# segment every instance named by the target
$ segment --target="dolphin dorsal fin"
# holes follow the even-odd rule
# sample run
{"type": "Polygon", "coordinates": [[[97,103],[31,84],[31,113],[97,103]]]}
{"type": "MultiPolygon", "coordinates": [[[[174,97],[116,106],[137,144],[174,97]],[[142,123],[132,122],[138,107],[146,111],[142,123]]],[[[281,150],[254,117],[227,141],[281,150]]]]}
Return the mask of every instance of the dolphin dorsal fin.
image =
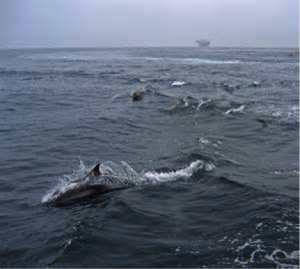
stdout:
{"type": "Polygon", "coordinates": [[[94,168],[91,170],[90,174],[93,176],[97,176],[101,175],[100,170],[100,163],[96,164],[94,168]]]}

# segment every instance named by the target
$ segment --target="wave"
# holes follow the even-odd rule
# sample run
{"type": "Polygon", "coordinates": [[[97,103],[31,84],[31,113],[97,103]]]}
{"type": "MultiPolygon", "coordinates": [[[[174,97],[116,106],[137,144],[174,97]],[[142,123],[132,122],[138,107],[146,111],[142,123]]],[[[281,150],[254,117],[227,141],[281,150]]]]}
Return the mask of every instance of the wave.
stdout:
{"type": "Polygon", "coordinates": [[[64,69],[58,70],[60,69],[42,70],[24,70],[10,69],[2,68],[4,69],[0,69],[0,75],[15,76],[20,76],[21,81],[22,80],[30,80],[41,79],[44,77],[68,76],[73,77],[93,77],[97,75],[102,76],[114,74],[115,73],[107,73],[109,72],[104,73],[88,72],[84,70],[80,69],[64,69]]]}
{"type": "Polygon", "coordinates": [[[75,62],[96,62],[108,60],[133,61],[147,61],[154,62],[163,61],[174,62],[178,62],[186,64],[210,64],[214,65],[218,64],[238,64],[241,62],[238,60],[222,60],[216,59],[194,58],[190,58],[168,57],[161,57],[139,56],[134,56],[123,54],[119,52],[108,53],[107,51],[98,51],[92,54],[87,52],[77,51],[78,52],[70,53],[57,52],[55,53],[40,53],[29,55],[23,55],[19,56],[19,58],[38,61],[39,60],[45,60],[49,61],[56,60],[54,61],[75,62]]]}
{"type": "MultiPolygon", "coordinates": [[[[56,53],[42,53],[27,55],[23,55],[19,56],[19,58],[28,60],[39,61],[54,61],[73,62],[93,62],[101,60],[106,55],[94,55],[84,54],[81,52],[69,53],[65,53],[60,52],[56,53]]],[[[108,58],[107,55],[106,58],[108,58]]]]}
{"type": "Polygon", "coordinates": [[[198,111],[202,108],[213,108],[216,106],[214,100],[209,98],[202,98],[198,99],[191,96],[186,96],[186,97],[179,99],[179,100],[178,104],[176,104],[174,109],[176,110],[180,109],[179,110],[183,109],[186,110],[193,110],[198,111]]]}
{"type": "Polygon", "coordinates": [[[282,176],[283,175],[289,175],[293,176],[294,175],[299,176],[300,174],[299,170],[293,169],[295,170],[285,170],[281,169],[283,170],[276,169],[276,170],[270,172],[270,174],[282,176]]]}
{"type": "MultiPolygon", "coordinates": [[[[270,268],[299,268],[299,259],[298,236],[299,232],[298,217],[298,212],[283,213],[280,217],[276,218],[265,216],[261,218],[254,218],[253,222],[249,222],[245,229],[232,231],[227,230],[211,235],[218,245],[219,251],[214,252],[214,264],[226,264],[226,267],[237,268],[255,268],[259,267],[270,268]],[[223,249],[223,252],[219,252],[223,249]]],[[[180,246],[175,248],[176,255],[185,254],[195,255],[201,257],[203,253],[203,237],[200,240],[186,246],[180,246]]]]}
{"type": "Polygon", "coordinates": [[[237,256],[233,262],[238,265],[261,263],[264,262],[269,262],[275,265],[279,268],[290,268],[299,263],[299,250],[285,247],[288,244],[292,245],[295,243],[290,241],[287,237],[283,238],[281,233],[288,234],[296,233],[297,235],[299,227],[290,221],[291,216],[296,214],[294,213],[287,217],[284,213],[282,219],[278,219],[276,220],[265,218],[258,221],[255,226],[255,233],[249,238],[240,238],[236,237],[234,241],[232,239],[231,244],[237,256]],[[270,232],[270,227],[273,228],[273,236],[274,238],[278,237],[275,245],[269,243],[269,241],[265,241],[266,235],[265,237],[266,232],[270,232]],[[276,233],[275,229],[273,227],[276,227],[276,233]]]}
{"type": "Polygon", "coordinates": [[[29,76],[33,76],[45,74],[45,72],[30,70],[22,70],[10,69],[4,68],[0,70],[0,74],[5,75],[18,75],[29,76]]]}
{"type": "Polygon", "coordinates": [[[151,61],[161,61],[178,62],[186,64],[210,64],[214,65],[219,64],[238,64],[241,62],[238,60],[221,60],[213,59],[193,58],[186,58],[166,57],[142,57],[140,58],[136,57],[133,59],[137,59],[151,61]]]}
{"type": "Polygon", "coordinates": [[[79,182],[78,179],[82,178],[93,168],[85,165],[81,160],[78,169],[69,175],[64,175],[58,179],[58,184],[47,193],[42,199],[42,203],[50,203],[56,200],[58,197],[71,190],[75,190],[84,186],[97,186],[105,185],[111,189],[115,189],[156,184],[180,180],[185,180],[191,178],[193,174],[200,170],[205,171],[211,171],[216,167],[211,163],[207,163],[201,160],[198,160],[193,162],[187,167],[174,171],[166,172],[161,172],[151,171],[145,172],[143,171],[139,173],[130,166],[126,162],[122,161],[118,164],[111,161],[103,162],[100,166],[100,172],[103,175],[90,181],[89,177],[79,182]]]}
{"type": "Polygon", "coordinates": [[[282,108],[278,107],[273,106],[275,105],[269,105],[271,106],[263,107],[259,107],[256,111],[257,114],[263,117],[266,117],[270,119],[275,119],[277,122],[285,124],[298,124],[299,122],[299,105],[295,105],[287,107],[282,108]]]}
{"type": "Polygon", "coordinates": [[[132,57],[133,59],[140,60],[155,61],[160,61],[169,60],[172,58],[162,57],[132,57]]]}
{"type": "Polygon", "coordinates": [[[264,243],[260,240],[251,241],[251,239],[243,245],[237,248],[236,252],[241,252],[245,249],[250,251],[250,257],[246,260],[241,254],[241,258],[239,254],[234,260],[234,264],[242,266],[258,263],[263,263],[269,262],[277,266],[277,268],[299,268],[294,265],[299,261],[299,250],[295,250],[289,253],[281,249],[277,248],[273,249],[273,251],[268,251],[260,244],[264,243]]]}

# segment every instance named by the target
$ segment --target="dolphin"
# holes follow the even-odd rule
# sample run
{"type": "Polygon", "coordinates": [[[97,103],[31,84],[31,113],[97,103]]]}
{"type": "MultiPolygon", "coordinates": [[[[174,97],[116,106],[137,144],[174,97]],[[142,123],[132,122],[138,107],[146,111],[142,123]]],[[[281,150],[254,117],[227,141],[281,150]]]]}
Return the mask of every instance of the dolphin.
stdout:
{"type": "Polygon", "coordinates": [[[99,172],[100,164],[99,162],[87,175],[83,177],[71,182],[70,185],[74,183],[74,188],[71,188],[65,191],[58,190],[52,193],[53,199],[49,202],[54,205],[61,205],[68,204],[87,197],[98,194],[102,194],[116,190],[120,189],[124,189],[124,187],[114,187],[99,183],[100,182],[94,182],[92,181],[102,176],[106,177],[99,172]]]}
{"type": "Polygon", "coordinates": [[[142,100],[144,92],[145,91],[141,88],[139,89],[138,89],[134,91],[133,91],[131,95],[132,95],[132,99],[133,101],[137,101],[142,100]]]}

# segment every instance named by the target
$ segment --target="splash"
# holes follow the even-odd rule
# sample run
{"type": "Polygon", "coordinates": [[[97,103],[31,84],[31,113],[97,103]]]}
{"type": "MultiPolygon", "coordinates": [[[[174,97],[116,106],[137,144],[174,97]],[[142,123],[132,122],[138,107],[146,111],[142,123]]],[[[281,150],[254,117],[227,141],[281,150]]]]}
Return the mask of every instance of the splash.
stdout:
{"type": "Polygon", "coordinates": [[[187,179],[191,178],[194,173],[199,170],[211,171],[211,167],[208,165],[210,164],[206,164],[202,161],[198,160],[194,162],[193,162],[187,167],[186,168],[175,171],[157,173],[159,172],[147,172],[141,175],[137,182],[139,184],[155,184],[159,183],[164,182],[176,181],[180,179],[187,179]]]}

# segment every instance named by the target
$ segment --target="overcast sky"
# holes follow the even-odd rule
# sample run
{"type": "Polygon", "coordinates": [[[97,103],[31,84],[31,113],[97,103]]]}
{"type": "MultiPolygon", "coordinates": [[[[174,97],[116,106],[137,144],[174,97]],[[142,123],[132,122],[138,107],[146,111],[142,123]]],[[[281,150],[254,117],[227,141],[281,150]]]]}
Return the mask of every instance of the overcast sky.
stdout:
{"type": "Polygon", "coordinates": [[[299,0],[0,0],[0,47],[107,47],[130,46],[195,46],[195,39],[209,39],[214,46],[294,46],[299,46],[299,0]]]}

